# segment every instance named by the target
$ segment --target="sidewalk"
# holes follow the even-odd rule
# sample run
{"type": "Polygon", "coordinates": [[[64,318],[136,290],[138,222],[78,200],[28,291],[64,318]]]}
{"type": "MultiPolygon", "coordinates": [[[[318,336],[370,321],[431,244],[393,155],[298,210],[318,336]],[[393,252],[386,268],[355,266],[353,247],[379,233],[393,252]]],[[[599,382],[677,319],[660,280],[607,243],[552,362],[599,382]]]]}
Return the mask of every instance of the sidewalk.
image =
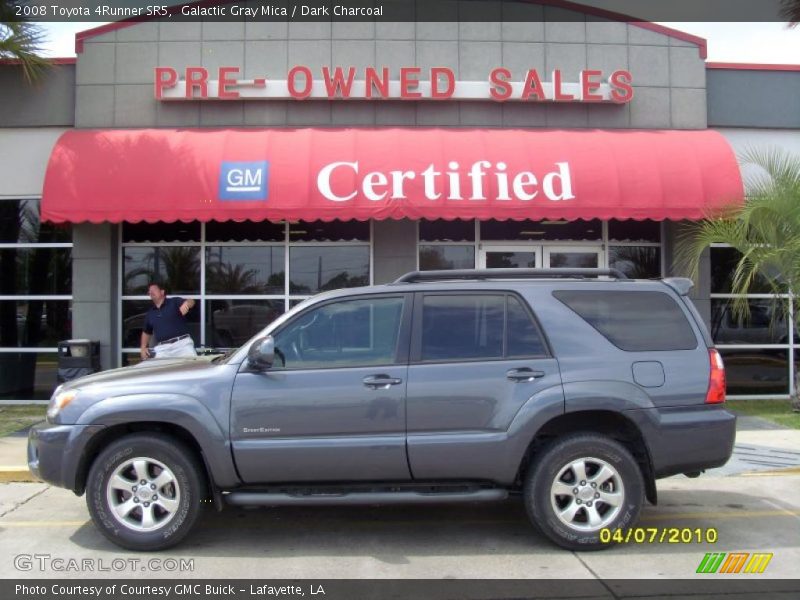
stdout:
{"type": "MultiPolygon", "coordinates": [[[[800,430],[784,428],[765,420],[755,417],[739,417],[737,424],[737,435],[734,453],[728,464],[721,468],[710,470],[707,475],[725,476],[749,472],[762,472],[785,471],[800,472],[800,430]]],[[[0,437],[0,482],[37,482],[27,469],[27,431],[24,430],[4,437],[0,437]]]]}

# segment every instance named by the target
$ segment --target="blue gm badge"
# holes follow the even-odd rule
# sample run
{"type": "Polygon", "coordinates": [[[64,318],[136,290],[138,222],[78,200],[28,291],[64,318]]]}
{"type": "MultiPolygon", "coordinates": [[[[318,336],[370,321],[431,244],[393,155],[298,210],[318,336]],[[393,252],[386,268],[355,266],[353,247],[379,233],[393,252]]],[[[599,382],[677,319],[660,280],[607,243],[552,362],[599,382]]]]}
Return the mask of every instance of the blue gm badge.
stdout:
{"type": "Polygon", "coordinates": [[[247,201],[260,200],[268,200],[269,161],[256,161],[254,162],[222,162],[219,180],[219,186],[218,199],[224,201],[232,201],[243,200],[247,201]]]}

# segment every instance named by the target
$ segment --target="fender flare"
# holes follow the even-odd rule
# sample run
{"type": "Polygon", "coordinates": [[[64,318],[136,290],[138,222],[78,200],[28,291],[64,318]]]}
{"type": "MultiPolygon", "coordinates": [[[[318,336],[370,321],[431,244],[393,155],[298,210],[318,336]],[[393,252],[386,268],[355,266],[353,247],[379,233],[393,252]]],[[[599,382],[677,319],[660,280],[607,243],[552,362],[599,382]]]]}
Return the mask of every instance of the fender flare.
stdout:
{"type": "Polygon", "coordinates": [[[76,422],[83,425],[101,425],[106,429],[111,427],[141,423],[162,423],[180,427],[190,434],[200,449],[212,484],[223,489],[234,487],[241,483],[233,461],[230,442],[227,431],[214,417],[205,405],[189,395],[170,393],[145,393],[139,394],[112,396],[91,405],[76,422]]]}

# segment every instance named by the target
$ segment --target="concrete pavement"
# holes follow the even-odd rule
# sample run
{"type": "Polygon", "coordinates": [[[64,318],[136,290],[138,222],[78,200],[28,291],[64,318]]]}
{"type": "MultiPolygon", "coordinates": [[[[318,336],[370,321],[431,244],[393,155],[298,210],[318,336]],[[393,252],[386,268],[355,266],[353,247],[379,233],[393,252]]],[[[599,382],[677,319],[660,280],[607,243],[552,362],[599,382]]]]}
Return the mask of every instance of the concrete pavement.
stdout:
{"type": "Polygon", "coordinates": [[[354,578],[358,579],[407,578],[599,579],[666,578],[725,579],[722,575],[699,575],[695,572],[706,552],[769,552],[775,554],[759,579],[796,578],[800,554],[800,475],[769,475],[761,477],[735,476],[689,478],[677,477],[659,482],[659,506],[646,506],[639,527],[716,534],[716,541],[626,543],[603,552],[575,553],[556,548],[531,528],[519,498],[493,504],[381,507],[284,508],[247,510],[230,508],[221,513],[206,510],[195,532],[177,548],[157,553],[129,553],[108,542],[91,523],[84,500],[65,490],[29,483],[0,485],[0,578],[56,577],[74,579],[93,577],[175,578],[354,578]],[[73,558],[81,567],[69,570],[62,564],[73,558]],[[47,557],[30,562],[33,555],[47,557]],[[91,561],[87,572],[83,559],[91,561]]]}

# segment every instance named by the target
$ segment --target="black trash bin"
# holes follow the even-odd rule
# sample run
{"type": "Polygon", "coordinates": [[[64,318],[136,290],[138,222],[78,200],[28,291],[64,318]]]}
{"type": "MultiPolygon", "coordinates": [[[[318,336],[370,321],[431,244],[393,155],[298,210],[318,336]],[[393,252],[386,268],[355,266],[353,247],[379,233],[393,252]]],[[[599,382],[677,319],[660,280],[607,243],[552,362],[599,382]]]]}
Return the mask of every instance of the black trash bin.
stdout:
{"type": "Polygon", "coordinates": [[[86,339],[73,339],[58,342],[58,364],[57,377],[58,383],[62,383],[100,371],[100,342],[86,339]]]}

